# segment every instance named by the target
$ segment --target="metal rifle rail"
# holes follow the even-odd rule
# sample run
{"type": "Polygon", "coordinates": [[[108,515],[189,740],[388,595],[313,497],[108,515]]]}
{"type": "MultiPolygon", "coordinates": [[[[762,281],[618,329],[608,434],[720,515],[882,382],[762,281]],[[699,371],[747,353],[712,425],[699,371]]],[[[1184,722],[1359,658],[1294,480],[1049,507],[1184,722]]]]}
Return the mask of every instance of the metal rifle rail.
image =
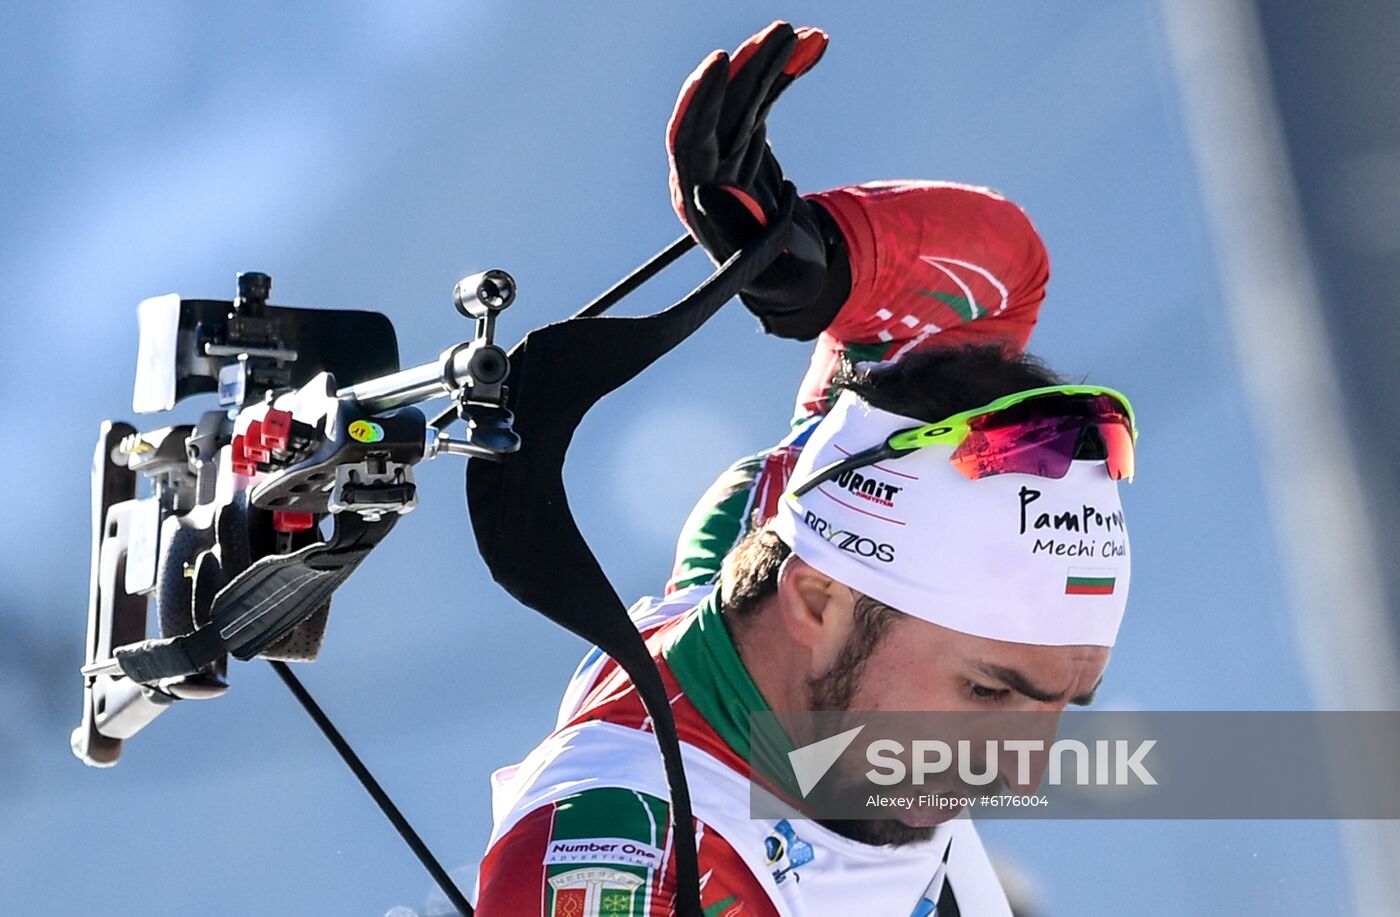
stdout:
{"type": "Polygon", "coordinates": [[[466,381],[470,374],[470,354],[464,347],[450,351],[450,357],[342,388],[337,391],[337,397],[353,399],[368,411],[376,413],[447,396],[466,381]]]}

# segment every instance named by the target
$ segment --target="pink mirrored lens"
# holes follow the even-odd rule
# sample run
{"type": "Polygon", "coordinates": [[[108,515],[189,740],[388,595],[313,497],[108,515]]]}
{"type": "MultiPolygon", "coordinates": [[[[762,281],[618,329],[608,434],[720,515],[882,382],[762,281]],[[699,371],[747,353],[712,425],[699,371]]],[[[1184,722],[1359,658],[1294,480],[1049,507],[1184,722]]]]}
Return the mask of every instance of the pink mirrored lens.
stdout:
{"type": "Polygon", "coordinates": [[[998,412],[972,418],[968,436],[952,455],[953,466],[970,479],[1005,473],[1022,473],[1051,478],[1063,478],[1075,457],[1105,460],[1112,479],[1131,479],[1135,469],[1135,446],[1128,418],[1115,399],[1105,396],[1050,397],[1029,400],[998,412]]]}
{"type": "Polygon", "coordinates": [[[963,442],[952,452],[951,461],[956,469],[970,480],[1003,473],[1024,473],[1050,478],[1061,478],[1067,473],[1086,421],[1081,417],[1048,417],[1024,420],[1010,425],[971,431],[963,442]]]}
{"type": "Polygon", "coordinates": [[[1135,472],[1135,445],[1126,417],[1120,417],[1115,420],[1110,419],[1100,423],[1098,430],[1104,441],[1107,451],[1107,465],[1110,476],[1116,480],[1131,480],[1135,472]]]}

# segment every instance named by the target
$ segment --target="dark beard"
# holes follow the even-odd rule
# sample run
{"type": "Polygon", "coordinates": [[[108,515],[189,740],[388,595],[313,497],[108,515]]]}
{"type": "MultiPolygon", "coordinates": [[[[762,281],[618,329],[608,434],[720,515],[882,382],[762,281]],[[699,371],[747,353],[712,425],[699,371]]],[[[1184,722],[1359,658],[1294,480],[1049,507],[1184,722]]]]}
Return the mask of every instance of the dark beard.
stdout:
{"type": "Polygon", "coordinates": [[[864,666],[899,612],[861,594],[855,601],[853,612],[853,631],[828,671],[817,677],[808,680],[808,708],[814,712],[842,712],[850,709],[850,704],[859,685],[864,666]]]}
{"type": "MultiPolygon", "coordinates": [[[[898,612],[862,594],[855,603],[853,633],[828,671],[808,681],[809,709],[815,712],[846,712],[859,686],[864,666],[898,612]]],[[[814,819],[817,823],[841,836],[860,843],[879,846],[898,846],[927,841],[934,833],[937,826],[919,827],[907,825],[896,819],[814,819]]]]}

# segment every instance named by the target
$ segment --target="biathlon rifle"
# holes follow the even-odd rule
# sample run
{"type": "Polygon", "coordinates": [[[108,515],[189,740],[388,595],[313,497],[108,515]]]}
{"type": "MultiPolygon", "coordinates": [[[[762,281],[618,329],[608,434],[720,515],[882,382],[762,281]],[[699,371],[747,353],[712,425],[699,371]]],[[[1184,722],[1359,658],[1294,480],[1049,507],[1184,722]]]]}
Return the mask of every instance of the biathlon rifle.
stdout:
{"type": "Polygon", "coordinates": [[[218,403],[195,421],[142,432],[126,422],[102,422],[92,468],[93,534],[82,721],[72,734],[72,751],[89,766],[114,766],[125,742],[178,702],[216,698],[229,691],[229,660],[268,659],[458,909],[469,916],[473,908],[285,663],[314,661],[320,650],[333,594],[420,498],[413,474],[415,464],[449,454],[467,456],[467,502],[479,549],[494,579],[517,599],[606,651],[631,675],[653,721],[670,789],[677,867],[677,915],[701,917],[691,807],[670,707],[647,649],[572,518],[561,478],[564,455],[577,424],[591,406],[686,338],[784,251],[795,197],[790,192],[767,229],[682,300],[651,316],[620,318],[602,314],[694,246],[689,236],[679,239],[568,320],[536,328],[508,353],[495,342],[496,319],[516,298],[512,276],[496,269],[465,277],[453,288],[455,309],[475,323],[473,337],[444,350],[437,360],[402,370],[391,320],[370,311],[295,308],[268,304],[272,280],[263,273],[240,273],[232,301],[155,297],[139,304],[140,339],[133,411],[165,413],[190,396],[215,395],[218,403]],[[431,419],[418,406],[443,397],[451,404],[431,419]],[[551,557],[551,576],[539,576],[537,557],[551,557]],[[449,428],[460,419],[466,432],[454,437],[449,428]]]}

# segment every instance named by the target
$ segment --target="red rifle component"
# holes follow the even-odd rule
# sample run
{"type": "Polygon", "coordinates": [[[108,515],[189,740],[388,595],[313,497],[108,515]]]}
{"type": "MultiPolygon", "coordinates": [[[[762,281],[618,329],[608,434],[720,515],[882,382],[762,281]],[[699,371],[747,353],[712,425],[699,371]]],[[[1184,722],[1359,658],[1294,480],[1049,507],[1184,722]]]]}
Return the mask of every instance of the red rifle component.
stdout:
{"type": "Polygon", "coordinates": [[[257,472],[256,463],[247,453],[245,448],[246,442],[245,436],[241,434],[233,438],[230,449],[232,470],[237,475],[245,477],[253,477],[257,472]]]}
{"type": "Polygon", "coordinates": [[[309,530],[315,526],[314,514],[309,512],[273,511],[273,526],[276,531],[286,533],[294,533],[309,530]]]}
{"type": "Polygon", "coordinates": [[[269,409],[261,423],[261,445],[269,450],[284,451],[289,447],[293,421],[293,416],[291,412],[277,409],[269,409]]]}
{"type": "Polygon", "coordinates": [[[259,419],[250,423],[244,438],[244,451],[247,457],[258,463],[267,462],[271,459],[271,451],[263,444],[263,423],[259,419]]]}

